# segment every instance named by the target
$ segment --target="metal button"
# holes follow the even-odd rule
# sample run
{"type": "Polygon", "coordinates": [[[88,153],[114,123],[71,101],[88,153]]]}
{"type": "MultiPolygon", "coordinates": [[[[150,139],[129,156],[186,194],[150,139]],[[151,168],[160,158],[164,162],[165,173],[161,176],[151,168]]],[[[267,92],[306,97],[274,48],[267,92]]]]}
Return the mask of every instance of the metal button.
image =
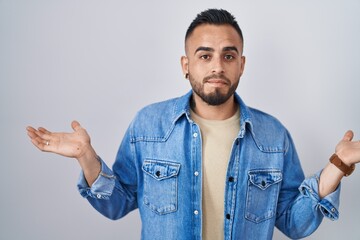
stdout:
{"type": "Polygon", "coordinates": [[[198,210],[195,210],[194,213],[196,215],[200,214],[199,213],[198,210]]]}
{"type": "Polygon", "coordinates": [[[261,184],[264,188],[266,186],[266,182],[263,180],[261,183],[261,184]]]}
{"type": "Polygon", "coordinates": [[[96,197],[100,199],[102,197],[101,194],[97,194],[96,197]]]}
{"type": "Polygon", "coordinates": [[[198,170],[197,172],[196,170],[194,173],[195,176],[198,176],[199,174],[198,170]]]}
{"type": "Polygon", "coordinates": [[[195,132],[194,134],[193,132],[193,136],[195,139],[198,135],[199,134],[195,132]]]}

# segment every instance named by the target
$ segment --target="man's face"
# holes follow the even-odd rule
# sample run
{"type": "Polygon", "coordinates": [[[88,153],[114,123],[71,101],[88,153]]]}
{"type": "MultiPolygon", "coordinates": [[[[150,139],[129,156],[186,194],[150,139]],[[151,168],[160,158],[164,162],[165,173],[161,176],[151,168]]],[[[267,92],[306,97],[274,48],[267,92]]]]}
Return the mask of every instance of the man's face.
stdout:
{"type": "Polygon", "coordinates": [[[242,56],[242,42],[239,35],[233,27],[229,25],[218,25],[204,24],[195,28],[193,32],[186,41],[186,56],[182,57],[181,61],[184,74],[188,73],[190,83],[195,94],[195,99],[199,98],[210,105],[220,105],[231,99],[238,85],[240,77],[243,72],[245,61],[245,57],[242,56]]]}

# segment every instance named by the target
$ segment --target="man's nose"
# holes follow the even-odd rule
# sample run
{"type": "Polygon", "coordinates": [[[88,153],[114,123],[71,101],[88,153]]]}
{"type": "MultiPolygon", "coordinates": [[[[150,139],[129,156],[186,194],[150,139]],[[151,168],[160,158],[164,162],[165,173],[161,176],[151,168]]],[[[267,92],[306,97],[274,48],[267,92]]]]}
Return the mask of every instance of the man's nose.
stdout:
{"type": "Polygon", "coordinates": [[[224,62],[222,61],[223,59],[219,56],[220,57],[215,57],[213,58],[212,73],[224,73],[224,62]]]}

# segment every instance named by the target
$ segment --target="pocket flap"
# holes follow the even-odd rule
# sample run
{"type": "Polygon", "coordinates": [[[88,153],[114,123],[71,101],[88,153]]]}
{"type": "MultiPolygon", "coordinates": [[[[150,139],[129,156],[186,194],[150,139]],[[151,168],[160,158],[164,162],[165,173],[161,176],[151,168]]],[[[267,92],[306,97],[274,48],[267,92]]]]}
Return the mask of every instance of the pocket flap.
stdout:
{"type": "Polygon", "coordinates": [[[178,175],[180,169],[180,165],[181,164],[172,162],[157,160],[147,160],[149,159],[145,160],[142,167],[143,171],[152,177],[157,180],[162,180],[173,177],[178,175]]]}
{"type": "Polygon", "coordinates": [[[281,181],[282,181],[282,174],[280,170],[274,169],[263,169],[259,170],[252,170],[248,172],[249,177],[249,181],[254,185],[263,190],[264,190],[270,186],[281,181]]]}

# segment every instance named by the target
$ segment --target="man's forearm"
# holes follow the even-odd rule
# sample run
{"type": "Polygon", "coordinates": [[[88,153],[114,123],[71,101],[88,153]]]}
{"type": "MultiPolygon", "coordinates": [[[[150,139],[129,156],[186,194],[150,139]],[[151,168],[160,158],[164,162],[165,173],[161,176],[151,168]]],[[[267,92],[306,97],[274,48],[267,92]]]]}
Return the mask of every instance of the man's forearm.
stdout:
{"type": "Polygon", "coordinates": [[[90,145],[82,156],[77,159],[84,173],[85,178],[89,186],[91,187],[91,186],[97,178],[101,170],[101,164],[94,149],[93,149],[91,145],[90,145]]]}
{"type": "Polygon", "coordinates": [[[319,185],[319,195],[321,199],[334,191],[335,191],[344,175],[344,173],[331,163],[328,163],[326,167],[323,170],[320,176],[319,185]]]}

